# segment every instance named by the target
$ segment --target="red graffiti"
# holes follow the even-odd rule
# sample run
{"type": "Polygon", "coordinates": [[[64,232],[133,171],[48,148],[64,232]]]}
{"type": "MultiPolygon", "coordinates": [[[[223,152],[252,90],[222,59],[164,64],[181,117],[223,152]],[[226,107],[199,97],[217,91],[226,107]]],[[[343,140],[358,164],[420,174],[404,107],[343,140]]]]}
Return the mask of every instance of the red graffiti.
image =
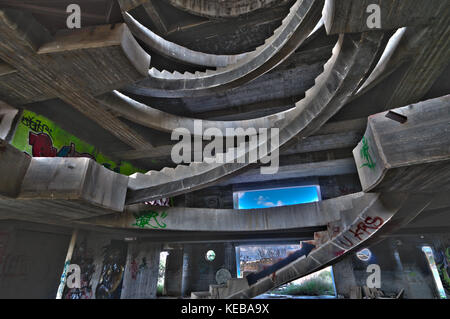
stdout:
{"type": "MultiPolygon", "coordinates": [[[[384,222],[381,217],[367,217],[364,221],[358,223],[355,229],[349,229],[349,232],[353,234],[354,238],[356,238],[360,241],[363,240],[362,235],[367,234],[369,235],[373,233],[373,230],[377,230],[382,226],[384,222]]],[[[341,245],[349,248],[354,246],[354,242],[345,235],[344,234],[341,238],[337,239],[341,245]]]]}
{"type": "Polygon", "coordinates": [[[338,239],[337,240],[341,246],[347,247],[349,248],[354,246],[353,242],[344,235],[343,234],[342,238],[341,238],[338,239]],[[343,242],[342,239],[343,238],[347,242],[343,242]]]}
{"type": "Polygon", "coordinates": [[[53,147],[53,144],[51,139],[50,136],[45,133],[40,133],[36,134],[31,132],[29,134],[29,144],[32,145],[32,156],[35,157],[56,157],[57,153],[57,149],[53,147]]]}
{"type": "Polygon", "coordinates": [[[95,157],[88,153],[80,153],[75,150],[75,144],[73,143],[64,146],[58,151],[53,145],[51,137],[45,133],[40,133],[36,134],[32,132],[29,132],[29,144],[32,145],[32,156],[35,157],[86,157],[95,160],[95,157]]]}
{"type": "Polygon", "coordinates": [[[133,280],[136,280],[139,269],[139,268],[135,259],[133,259],[133,261],[131,263],[131,275],[133,280]]]}
{"type": "Polygon", "coordinates": [[[360,237],[365,233],[370,235],[373,232],[368,230],[377,230],[383,223],[383,219],[379,217],[371,218],[373,217],[367,217],[364,221],[357,224],[357,228],[354,230],[350,229],[349,231],[357,238],[360,240],[364,240],[360,237]]]}
{"type": "Polygon", "coordinates": [[[341,250],[335,253],[336,258],[337,257],[338,257],[344,254],[345,252],[345,250],[341,250]]]}

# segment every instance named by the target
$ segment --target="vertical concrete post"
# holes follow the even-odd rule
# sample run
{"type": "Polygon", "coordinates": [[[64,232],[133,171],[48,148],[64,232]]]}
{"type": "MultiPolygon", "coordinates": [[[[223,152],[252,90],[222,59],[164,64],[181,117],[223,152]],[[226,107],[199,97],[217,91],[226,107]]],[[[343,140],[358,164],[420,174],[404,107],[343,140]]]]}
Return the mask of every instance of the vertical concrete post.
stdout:
{"type": "Polygon", "coordinates": [[[182,285],[181,289],[182,293],[182,296],[186,296],[190,294],[191,290],[191,276],[192,276],[190,272],[191,264],[193,262],[191,254],[192,250],[192,249],[191,245],[184,245],[183,252],[183,256],[182,277],[182,285]]]}
{"type": "Polygon", "coordinates": [[[133,242],[128,244],[128,248],[125,271],[121,296],[121,299],[149,299],[156,298],[157,287],[159,268],[159,260],[161,249],[161,245],[144,242],[133,242]]]}
{"type": "Polygon", "coordinates": [[[351,261],[352,256],[347,256],[337,263],[333,265],[333,271],[335,283],[336,290],[337,294],[346,297],[344,298],[349,298],[350,292],[351,287],[356,286],[356,281],[353,269],[352,260],[351,261]]]}
{"type": "Polygon", "coordinates": [[[166,264],[165,274],[164,289],[165,295],[172,296],[182,296],[182,288],[183,266],[183,249],[170,249],[167,257],[166,264]]]}
{"type": "Polygon", "coordinates": [[[224,262],[225,266],[230,272],[233,278],[237,278],[237,273],[236,254],[235,245],[231,243],[224,243],[224,262]]]}
{"type": "Polygon", "coordinates": [[[66,258],[64,265],[63,274],[62,272],[61,278],[56,297],[56,299],[62,299],[62,295],[66,284],[67,276],[67,271],[68,267],[70,264],[73,252],[76,242],[78,231],[79,230],[75,229],[72,234],[71,240],[69,246],[66,258]]]}

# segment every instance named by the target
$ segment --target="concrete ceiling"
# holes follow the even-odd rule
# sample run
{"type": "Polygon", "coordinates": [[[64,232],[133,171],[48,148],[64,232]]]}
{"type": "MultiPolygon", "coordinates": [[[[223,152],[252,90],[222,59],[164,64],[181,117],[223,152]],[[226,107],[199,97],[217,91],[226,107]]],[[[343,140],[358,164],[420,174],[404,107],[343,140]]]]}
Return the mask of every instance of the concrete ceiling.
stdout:
{"type": "MultiPolygon", "coordinates": [[[[213,54],[234,54],[246,52],[255,48],[263,43],[281,23],[294,1],[282,1],[269,8],[264,8],[235,17],[214,18],[197,15],[172,5],[169,1],[157,0],[134,1],[120,0],[81,0],[77,2],[82,10],[82,27],[123,22],[120,5],[128,5],[130,13],[141,23],[166,39],[190,49],[213,54]]],[[[315,37],[305,42],[298,50],[282,63],[269,72],[250,82],[234,89],[201,97],[163,98],[134,95],[130,94],[132,98],[158,109],[172,114],[205,119],[228,120],[238,120],[259,117],[285,110],[293,106],[295,101],[304,96],[306,90],[313,86],[315,78],[322,72],[324,64],[331,55],[332,48],[337,39],[337,35],[327,35],[323,27],[315,37]]],[[[68,131],[101,149],[104,153],[118,159],[124,159],[133,148],[106,129],[99,126],[96,122],[67,103],[57,98],[53,98],[24,105],[14,105],[28,109],[46,116],[68,131]]],[[[338,124],[350,120],[363,120],[369,115],[386,109],[385,103],[395,94],[395,87],[411,69],[411,65],[402,65],[379,84],[341,109],[329,122],[338,124]],[[381,101],[379,97],[386,97],[386,102],[381,101]]],[[[36,20],[54,34],[59,30],[64,29],[67,15],[65,9],[72,1],[28,0],[20,1],[0,0],[0,8],[12,8],[30,12],[36,20]]],[[[184,64],[167,58],[155,52],[139,40],[139,44],[152,56],[152,66],[161,70],[185,72],[204,71],[204,67],[184,64]]],[[[171,145],[169,134],[145,127],[123,118],[117,117],[119,121],[147,140],[154,146],[171,145]]],[[[420,94],[424,97],[436,97],[450,92],[448,67],[440,72],[440,76],[431,79],[432,83],[420,94]]],[[[174,166],[168,156],[158,157],[142,155],[129,160],[135,165],[144,169],[160,169],[165,166],[174,166]]],[[[323,135],[322,140],[327,140],[330,148],[345,128],[342,123],[342,129],[337,133],[323,135]]],[[[341,145],[346,151],[356,145],[356,138],[341,145]]],[[[365,124],[352,132],[359,135],[363,132],[365,124]]],[[[300,142],[295,140],[290,145],[300,142]]]]}

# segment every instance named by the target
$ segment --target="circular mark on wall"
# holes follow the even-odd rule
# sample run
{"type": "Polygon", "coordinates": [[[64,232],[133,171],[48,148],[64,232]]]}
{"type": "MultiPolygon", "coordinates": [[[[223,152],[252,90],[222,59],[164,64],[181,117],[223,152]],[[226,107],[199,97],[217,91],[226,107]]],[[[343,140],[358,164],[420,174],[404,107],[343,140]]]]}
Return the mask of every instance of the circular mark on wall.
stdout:
{"type": "Polygon", "coordinates": [[[362,261],[366,261],[370,260],[370,259],[372,255],[371,251],[367,248],[364,248],[356,253],[357,258],[361,260],[362,261]]]}
{"type": "Polygon", "coordinates": [[[211,261],[215,260],[216,256],[216,252],[215,254],[214,250],[210,250],[206,253],[205,257],[207,261],[211,261]]]}
{"type": "Polygon", "coordinates": [[[217,284],[223,284],[227,283],[228,280],[232,278],[231,274],[228,269],[222,268],[216,272],[216,276],[215,276],[217,284]]]}

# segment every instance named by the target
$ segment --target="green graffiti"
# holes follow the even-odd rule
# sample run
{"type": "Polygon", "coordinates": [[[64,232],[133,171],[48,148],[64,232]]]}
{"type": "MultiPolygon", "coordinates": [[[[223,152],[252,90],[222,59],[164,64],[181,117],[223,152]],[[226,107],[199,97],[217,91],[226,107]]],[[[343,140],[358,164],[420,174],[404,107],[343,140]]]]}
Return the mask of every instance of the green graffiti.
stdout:
{"type": "Polygon", "coordinates": [[[362,142],[362,146],[360,151],[360,155],[366,162],[361,165],[361,167],[367,166],[368,167],[371,169],[375,168],[376,164],[373,160],[370,154],[369,150],[369,146],[367,140],[364,135],[362,142]]]}
{"type": "Polygon", "coordinates": [[[167,227],[167,226],[162,220],[166,218],[168,216],[166,212],[164,211],[160,213],[153,211],[145,211],[141,214],[134,214],[135,219],[135,223],[131,226],[136,226],[142,228],[146,228],[144,227],[148,226],[155,229],[163,229],[167,227]]]}

